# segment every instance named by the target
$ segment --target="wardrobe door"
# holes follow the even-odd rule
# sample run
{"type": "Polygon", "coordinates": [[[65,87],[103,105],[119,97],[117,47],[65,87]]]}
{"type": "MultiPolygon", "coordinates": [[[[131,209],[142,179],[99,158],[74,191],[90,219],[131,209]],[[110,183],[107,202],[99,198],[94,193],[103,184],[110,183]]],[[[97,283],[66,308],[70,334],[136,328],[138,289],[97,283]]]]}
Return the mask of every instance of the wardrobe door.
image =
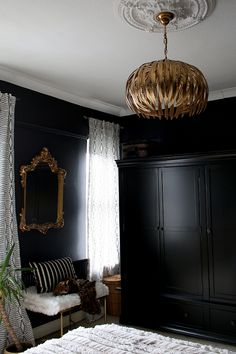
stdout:
{"type": "Polygon", "coordinates": [[[202,298],[207,297],[207,285],[208,281],[207,274],[207,256],[205,253],[205,243],[203,231],[204,225],[204,186],[204,174],[201,167],[189,166],[182,166],[180,167],[169,167],[161,169],[162,209],[161,227],[162,241],[162,251],[161,255],[162,261],[162,291],[163,295],[174,294],[174,295],[189,296],[193,298],[202,298]]]}
{"type": "Polygon", "coordinates": [[[159,221],[158,198],[158,171],[154,168],[129,167],[120,169],[120,193],[121,249],[121,272],[122,290],[121,294],[122,302],[122,309],[121,322],[125,323],[146,325],[151,326],[156,319],[155,312],[155,305],[157,302],[157,296],[155,292],[155,288],[158,284],[157,280],[158,262],[158,231],[159,221]]]}
{"type": "Polygon", "coordinates": [[[207,190],[207,223],[207,227],[209,243],[210,271],[210,296],[212,300],[223,301],[227,301],[236,303],[236,161],[212,165],[206,168],[207,190]]]}

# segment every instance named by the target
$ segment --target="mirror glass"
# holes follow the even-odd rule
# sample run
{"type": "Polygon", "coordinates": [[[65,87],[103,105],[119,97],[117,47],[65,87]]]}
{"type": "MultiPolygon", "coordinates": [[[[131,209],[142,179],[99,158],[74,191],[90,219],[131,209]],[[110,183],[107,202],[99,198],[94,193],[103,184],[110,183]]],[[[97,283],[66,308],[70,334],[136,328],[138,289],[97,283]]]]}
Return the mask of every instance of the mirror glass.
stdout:
{"type": "Polygon", "coordinates": [[[28,231],[35,229],[45,234],[51,228],[60,228],[64,226],[63,211],[63,190],[64,180],[66,173],[64,169],[58,167],[56,161],[49,152],[47,148],[43,148],[39,155],[37,155],[32,159],[31,164],[21,166],[20,170],[22,187],[23,189],[23,204],[20,216],[20,229],[23,231],[28,231]]]}

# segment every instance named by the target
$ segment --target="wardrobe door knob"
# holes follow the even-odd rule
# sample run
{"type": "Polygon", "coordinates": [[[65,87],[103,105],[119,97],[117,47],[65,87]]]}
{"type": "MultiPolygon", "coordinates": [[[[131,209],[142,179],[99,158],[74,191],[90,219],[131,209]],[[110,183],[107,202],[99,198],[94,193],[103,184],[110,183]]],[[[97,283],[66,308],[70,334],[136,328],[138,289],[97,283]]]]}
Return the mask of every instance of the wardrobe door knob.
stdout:
{"type": "Polygon", "coordinates": [[[184,313],[184,318],[188,318],[189,317],[189,313],[187,312],[184,313]]]}
{"type": "Polygon", "coordinates": [[[212,234],[211,228],[207,228],[207,234],[210,235],[212,234]]]}
{"type": "Polygon", "coordinates": [[[235,320],[231,320],[230,323],[231,326],[234,327],[236,326],[236,321],[235,320]]]}

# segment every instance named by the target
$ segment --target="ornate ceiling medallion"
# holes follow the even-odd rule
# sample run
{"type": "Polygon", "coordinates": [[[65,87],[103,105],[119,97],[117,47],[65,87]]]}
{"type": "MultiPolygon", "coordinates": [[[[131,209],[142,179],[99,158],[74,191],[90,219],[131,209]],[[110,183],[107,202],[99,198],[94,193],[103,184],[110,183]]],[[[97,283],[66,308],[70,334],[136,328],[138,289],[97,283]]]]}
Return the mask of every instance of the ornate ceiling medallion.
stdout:
{"type": "Polygon", "coordinates": [[[211,14],[214,9],[217,0],[118,0],[118,11],[120,16],[131,26],[138,29],[150,32],[163,32],[163,25],[154,19],[155,14],[166,11],[172,12],[175,15],[173,21],[169,24],[168,29],[170,31],[176,31],[185,29],[195,25],[202,21],[211,14]]]}

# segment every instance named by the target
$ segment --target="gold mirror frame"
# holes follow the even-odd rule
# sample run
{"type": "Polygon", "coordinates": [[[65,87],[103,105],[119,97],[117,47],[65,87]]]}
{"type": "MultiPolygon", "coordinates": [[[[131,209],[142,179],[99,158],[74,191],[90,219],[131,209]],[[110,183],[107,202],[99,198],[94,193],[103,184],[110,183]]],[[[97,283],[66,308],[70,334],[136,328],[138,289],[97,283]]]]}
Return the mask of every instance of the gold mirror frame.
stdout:
{"type": "Polygon", "coordinates": [[[29,165],[22,165],[20,168],[21,183],[23,191],[23,206],[21,210],[20,217],[20,223],[19,227],[21,231],[29,231],[33,229],[37,230],[45,235],[50,228],[61,228],[64,226],[63,209],[63,195],[64,179],[66,175],[66,171],[63,169],[58,167],[57,162],[52,156],[49,151],[45,146],[39,154],[34,157],[29,165]],[[27,178],[27,173],[35,170],[39,163],[43,163],[48,165],[52,173],[57,174],[58,178],[58,187],[57,210],[57,217],[56,222],[48,222],[41,224],[34,223],[30,224],[27,224],[26,219],[26,210],[27,178]]]}

